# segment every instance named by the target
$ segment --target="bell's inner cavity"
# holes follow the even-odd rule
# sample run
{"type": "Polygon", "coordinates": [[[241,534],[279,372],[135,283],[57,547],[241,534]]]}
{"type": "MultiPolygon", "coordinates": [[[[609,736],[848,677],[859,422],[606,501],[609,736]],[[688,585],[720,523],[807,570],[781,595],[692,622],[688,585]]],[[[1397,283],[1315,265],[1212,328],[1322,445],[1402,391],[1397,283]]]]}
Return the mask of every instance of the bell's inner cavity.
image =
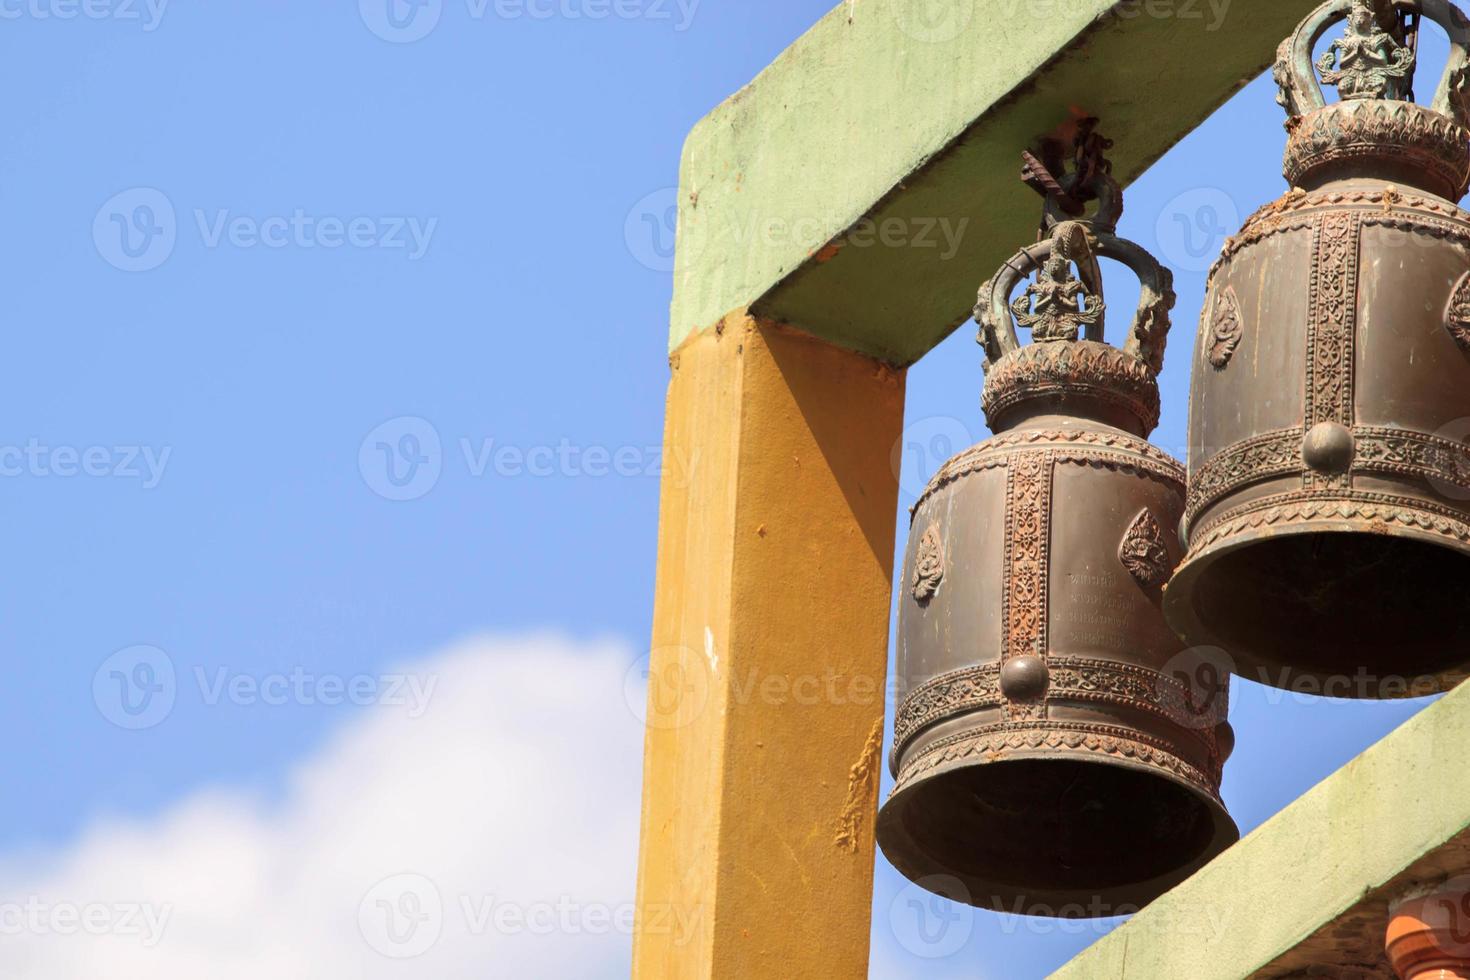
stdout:
{"type": "MultiPolygon", "coordinates": [[[[910,839],[920,843],[932,863],[980,888],[979,881],[1023,895],[1028,892],[1073,892],[1083,906],[1091,893],[1130,886],[1178,871],[1200,858],[1212,840],[1213,817],[1209,807],[1192,792],[1164,778],[1116,765],[1064,759],[1046,760],[1027,759],[965,767],[931,778],[915,788],[903,816],[910,839]]],[[[1031,909],[1024,901],[1007,911],[1068,917],[1065,909],[1031,909]]],[[[989,894],[973,894],[976,904],[991,904],[989,894]]]]}
{"type": "Polygon", "coordinates": [[[1412,539],[1365,533],[1319,532],[1260,540],[1218,557],[1202,572],[1193,599],[1201,623],[1218,638],[1228,654],[1292,665],[1292,673],[1281,676],[1253,676],[1250,667],[1241,670],[1251,680],[1334,697],[1402,696],[1428,693],[1416,682],[1464,662],[1470,645],[1470,618],[1464,607],[1470,584],[1470,558],[1452,549],[1412,539]]]}

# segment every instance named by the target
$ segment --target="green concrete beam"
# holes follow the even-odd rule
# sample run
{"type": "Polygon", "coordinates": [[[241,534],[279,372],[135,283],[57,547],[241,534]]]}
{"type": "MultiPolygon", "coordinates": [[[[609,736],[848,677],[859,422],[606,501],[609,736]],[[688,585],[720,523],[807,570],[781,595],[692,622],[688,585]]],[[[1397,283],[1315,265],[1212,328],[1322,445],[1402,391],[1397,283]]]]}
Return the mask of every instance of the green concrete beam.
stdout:
{"type": "Polygon", "coordinates": [[[1390,901],[1416,885],[1430,885],[1470,871],[1470,769],[1464,758],[1470,743],[1470,685],[1461,685],[1289,806],[1209,865],[1053,974],[1053,980],[1121,980],[1125,978],[1187,977],[1191,980],[1237,980],[1242,977],[1346,976],[1352,967],[1369,976],[1393,976],[1382,951],[1390,901]],[[1319,974],[1313,967],[1337,968],[1338,973],[1319,974]]]}
{"type": "Polygon", "coordinates": [[[1275,49],[1317,0],[845,0],[747,86],[698,123],[686,142],[682,165],[671,348],[737,309],[789,323],[831,342],[901,365],[911,364],[968,319],[978,286],[1017,246],[1033,239],[1041,200],[1019,183],[1019,153],[1044,136],[1066,132],[1078,116],[1097,115],[1113,140],[1115,175],[1129,183],[1274,59],[1275,49]]]}

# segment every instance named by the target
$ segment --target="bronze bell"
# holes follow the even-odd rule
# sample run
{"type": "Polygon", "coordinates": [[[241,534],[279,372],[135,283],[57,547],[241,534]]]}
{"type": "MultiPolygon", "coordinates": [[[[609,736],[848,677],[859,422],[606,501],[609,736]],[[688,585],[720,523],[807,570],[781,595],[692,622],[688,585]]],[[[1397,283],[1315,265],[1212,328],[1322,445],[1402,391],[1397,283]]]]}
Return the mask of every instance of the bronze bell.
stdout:
{"type": "Polygon", "coordinates": [[[1456,684],[1470,661],[1470,622],[1463,600],[1470,591],[1470,319],[1470,215],[1455,205],[1470,184],[1470,21],[1446,0],[1334,0],[1319,7],[1281,47],[1275,75],[1288,117],[1285,173],[1292,190],[1252,216],[1212,268],[1195,359],[1191,406],[1189,494],[1184,527],[1190,551],[1166,593],[1165,611],[1172,626],[1193,643],[1222,648],[1243,675],[1267,684],[1341,697],[1390,697],[1430,693],[1456,684]],[[1438,22],[1450,36],[1450,63],[1428,108],[1411,101],[1420,15],[1438,22]],[[1346,34],[1313,63],[1313,48],[1333,25],[1346,19],[1346,34]],[[1327,105],[1317,75],[1341,97],[1327,105]]]}
{"type": "Polygon", "coordinates": [[[1122,202],[1116,184],[1099,172],[1104,207],[1093,221],[1055,221],[1048,237],[1016,254],[981,291],[977,314],[988,359],[983,406],[995,436],[947,462],[914,507],[900,595],[897,665],[900,690],[891,763],[897,784],[878,817],[877,839],[890,863],[919,885],[982,908],[1055,917],[1092,917],[1132,912],[1178,883],[1239,837],[1219,797],[1222,764],[1233,743],[1227,715],[1228,680],[1189,660],[1161,615],[1161,591],[1182,551],[1176,531],[1184,504],[1184,468],[1145,440],[1159,419],[1157,382],[1174,298],[1171,276],[1145,250],[1110,233],[1122,202]],[[1097,257],[1120,261],[1142,282],[1141,304],[1122,348],[1102,343],[1105,311],[1097,257]],[[1032,331],[1033,345],[1020,347],[1014,320],[1032,331]],[[1011,292],[1032,271],[1038,278],[1012,303],[1011,292]]]}

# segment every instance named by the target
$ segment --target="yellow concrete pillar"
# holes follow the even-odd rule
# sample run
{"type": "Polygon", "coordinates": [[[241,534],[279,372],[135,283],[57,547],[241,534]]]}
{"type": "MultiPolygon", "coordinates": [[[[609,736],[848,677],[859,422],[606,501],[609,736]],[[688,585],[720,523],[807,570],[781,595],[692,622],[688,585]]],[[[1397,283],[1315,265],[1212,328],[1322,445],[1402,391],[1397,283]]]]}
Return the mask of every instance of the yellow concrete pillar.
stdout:
{"type": "Polygon", "coordinates": [[[649,693],[634,972],[636,978],[859,978],[867,976],[875,808],[879,781],[897,482],[890,456],[902,433],[904,373],[791,330],[739,314],[687,339],[673,355],[665,441],[666,458],[682,460],[664,477],[649,693]]]}

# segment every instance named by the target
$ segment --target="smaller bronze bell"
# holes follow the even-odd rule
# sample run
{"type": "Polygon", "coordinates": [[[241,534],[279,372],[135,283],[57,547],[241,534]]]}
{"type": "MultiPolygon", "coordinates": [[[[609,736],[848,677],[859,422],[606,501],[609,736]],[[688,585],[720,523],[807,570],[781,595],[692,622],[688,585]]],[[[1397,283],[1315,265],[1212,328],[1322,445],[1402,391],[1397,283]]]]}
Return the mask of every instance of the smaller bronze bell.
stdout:
{"type": "Polygon", "coordinates": [[[1228,678],[1186,655],[1160,612],[1161,591],[1182,552],[1175,530],[1184,507],[1184,469],[1145,440],[1159,418],[1158,382],[1173,295],[1170,276],[1146,251],[1110,233],[1122,201],[1115,184],[1100,170],[1093,175],[1106,206],[1093,221],[1054,221],[1049,237],[1017,254],[982,291],[977,312],[988,362],[983,404],[995,435],[944,465],[914,508],[900,604],[897,672],[902,685],[891,763],[897,784],[880,812],[876,838],[890,862],[911,880],[950,898],[1001,911],[1057,917],[1092,917],[1132,912],[1175,885],[1239,838],[1218,794],[1222,768],[1233,742],[1227,716],[1228,678]],[[1104,308],[1098,256],[1130,266],[1143,283],[1140,307],[1124,347],[1103,344],[1104,308]],[[1013,319],[1032,330],[1034,344],[1020,347],[1013,319]],[[1012,303],[1009,294],[1033,270],[1038,278],[1012,303]]]}

